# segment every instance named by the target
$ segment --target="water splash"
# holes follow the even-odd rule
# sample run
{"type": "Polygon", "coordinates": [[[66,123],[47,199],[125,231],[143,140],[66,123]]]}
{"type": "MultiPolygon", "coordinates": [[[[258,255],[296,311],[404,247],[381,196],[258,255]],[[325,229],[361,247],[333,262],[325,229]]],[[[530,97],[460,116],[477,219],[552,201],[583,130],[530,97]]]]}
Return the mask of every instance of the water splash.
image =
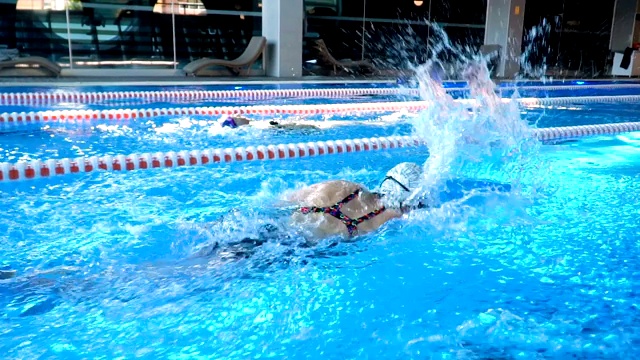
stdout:
{"type": "Polygon", "coordinates": [[[518,104],[512,99],[501,99],[496,92],[496,86],[490,78],[488,67],[481,57],[468,56],[468,61],[460,72],[469,85],[469,98],[464,101],[457,101],[447,94],[439,81],[432,76],[434,67],[440,65],[436,62],[430,62],[416,68],[415,71],[421,98],[431,104],[412,123],[415,134],[425,142],[429,150],[429,155],[423,164],[425,175],[422,186],[414,196],[432,198],[444,185],[445,181],[457,178],[480,178],[510,184],[520,191],[527,186],[529,191],[537,186],[537,181],[540,177],[538,155],[540,144],[535,138],[527,122],[521,119],[518,104]]]}
{"type": "Polygon", "coordinates": [[[551,29],[550,23],[544,18],[539,25],[533,27],[526,32],[523,39],[524,47],[521,56],[521,78],[528,78],[539,79],[546,83],[547,78],[546,74],[548,66],[547,62],[547,58],[550,52],[550,48],[547,42],[551,29]]]}

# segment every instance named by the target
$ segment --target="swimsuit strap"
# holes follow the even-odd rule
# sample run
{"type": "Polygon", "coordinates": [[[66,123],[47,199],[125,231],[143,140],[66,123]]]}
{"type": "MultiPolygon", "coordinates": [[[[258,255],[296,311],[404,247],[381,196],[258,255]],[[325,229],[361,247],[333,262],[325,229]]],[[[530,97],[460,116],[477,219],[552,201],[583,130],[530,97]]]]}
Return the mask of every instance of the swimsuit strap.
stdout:
{"type": "Polygon", "coordinates": [[[356,235],[358,231],[357,225],[376,216],[385,211],[384,205],[383,207],[355,219],[352,219],[348,217],[343,215],[345,217],[340,219],[346,226],[350,236],[356,235]]]}
{"type": "Polygon", "coordinates": [[[361,193],[362,189],[359,188],[339,202],[335,205],[333,206],[337,206],[340,208],[345,204],[356,198],[361,193]]]}
{"type": "Polygon", "coordinates": [[[383,212],[386,209],[383,207],[355,219],[349,217],[341,212],[342,206],[354,199],[361,193],[362,189],[359,188],[355,191],[334,205],[329,207],[318,207],[314,206],[310,207],[301,207],[300,210],[303,214],[316,213],[323,213],[328,214],[340,220],[346,226],[350,236],[357,234],[357,225],[365,221],[370,219],[383,212]]]}
{"type": "Polygon", "coordinates": [[[332,213],[336,212],[340,214],[340,216],[346,217],[346,215],[343,215],[340,211],[343,205],[349,202],[355,198],[361,193],[361,188],[356,190],[334,205],[327,207],[318,207],[314,206],[310,207],[300,207],[300,211],[305,214],[312,213],[325,213],[333,215],[339,217],[335,215],[332,213]]]}
{"type": "Polygon", "coordinates": [[[382,207],[362,216],[358,218],[351,220],[357,224],[359,224],[367,220],[369,220],[385,211],[386,210],[384,206],[382,206],[382,207]]]}

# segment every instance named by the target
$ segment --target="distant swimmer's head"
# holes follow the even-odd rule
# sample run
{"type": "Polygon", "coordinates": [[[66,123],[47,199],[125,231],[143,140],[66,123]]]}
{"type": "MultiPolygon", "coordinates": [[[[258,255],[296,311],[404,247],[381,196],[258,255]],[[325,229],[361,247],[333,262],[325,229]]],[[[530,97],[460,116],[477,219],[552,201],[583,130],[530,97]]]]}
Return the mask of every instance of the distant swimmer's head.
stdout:
{"type": "Polygon", "coordinates": [[[407,200],[414,197],[414,193],[420,186],[422,180],[423,172],[422,167],[417,164],[409,162],[404,162],[397,165],[387,172],[385,177],[379,187],[378,191],[382,196],[382,200],[386,207],[393,208],[400,208],[408,205],[407,200]]]}
{"type": "Polygon", "coordinates": [[[225,116],[221,118],[220,117],[219,122],[221,127],[224,127],[237,128],[238,125],[236,124],[235,119],[231,116],[225,116]]]}
{"type": "Polygon", "coordinates": [[[219,119],[220,126],[223,127],[237,128],[237,127],[249,124],[250,120],[242,117],[227,116],[223,116],[223,117],[219,119]]]}

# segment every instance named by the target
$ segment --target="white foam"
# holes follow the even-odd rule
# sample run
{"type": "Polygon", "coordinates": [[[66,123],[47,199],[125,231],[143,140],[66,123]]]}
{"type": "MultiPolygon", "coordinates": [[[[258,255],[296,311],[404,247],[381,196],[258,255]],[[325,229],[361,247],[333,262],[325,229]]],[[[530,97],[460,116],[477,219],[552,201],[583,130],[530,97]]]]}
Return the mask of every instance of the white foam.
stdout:
{"type": "Polygon", "coordinates": [[[425,175],[418,196],[428,196],[439,188],[445,180],[457,177],[476,177],[479,173],[496,175],[497,179],[511,182],[520,176],[522,171],[515,165],[523,159],[517,153],[531,151],[535,143],[532,132],[526,122],[521,119],[518,106],[515,101],[503,101],[495,94],[495,85],[490,79],[485,64],[475,63],[470,69],[469,81],[472,99],[478,104],[471,113],[466,102],[456,101],[445,92],[441,84],[431,78],[427,65],[416,69],[421,98],[431,104],[411,121],[415,135],[424,141],[430,152],[423,165],[425,175]]]}

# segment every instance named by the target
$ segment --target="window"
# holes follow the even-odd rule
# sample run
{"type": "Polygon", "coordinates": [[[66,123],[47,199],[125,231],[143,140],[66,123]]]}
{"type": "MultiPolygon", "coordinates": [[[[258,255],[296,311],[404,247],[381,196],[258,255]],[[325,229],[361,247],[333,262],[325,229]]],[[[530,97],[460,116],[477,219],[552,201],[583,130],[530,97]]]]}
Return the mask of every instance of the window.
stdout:
{"type": "Polygon", "coordinates": [[[64,10],[68,2],[69,10],[82,10],[82,5],[81,1],[77,0],[17,0],[16,10],[50,10],[59,11],[64,10]]]}
{"type": "Polygon", "coordinates": [[[206,9],[203,4],[200,0],[183,0],[179,1],[175,0],[158,0],[158,2],[154,5],[153,12],[158,13],[168,14],[185,15],[191,15],[202,16],[206,15],[206,9]]]}

